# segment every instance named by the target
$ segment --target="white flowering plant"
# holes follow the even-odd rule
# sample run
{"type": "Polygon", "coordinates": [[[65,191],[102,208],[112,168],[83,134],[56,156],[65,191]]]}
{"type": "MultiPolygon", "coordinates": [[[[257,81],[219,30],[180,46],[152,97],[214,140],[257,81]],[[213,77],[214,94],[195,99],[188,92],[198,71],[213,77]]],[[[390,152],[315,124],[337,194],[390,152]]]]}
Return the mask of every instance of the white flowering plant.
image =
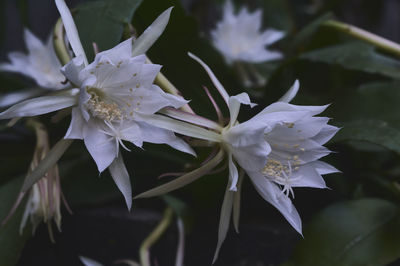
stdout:
{"type": "Polygon", "coordinates": [[[340,13],[322,15],[323,10],[334,9],[327,3],[300,4],[281,1],[232,1],[211,2],[179,0],[106,0],[84,1],[52,0],[38,13],[23,1],[17,6],[28,12],[29,24],[19,27],[20,39],[14,50],[11,34],[4,35],[4,53],[0,54],[0,171],[0,265],[109,265],[116,263],[138,266],[165,265],[324,265],[395,265],[400,261],[399,214],[400,181],[398,157],[400,153],[399,66],[400,45],[357,27],[340,22],[340,13]]]}

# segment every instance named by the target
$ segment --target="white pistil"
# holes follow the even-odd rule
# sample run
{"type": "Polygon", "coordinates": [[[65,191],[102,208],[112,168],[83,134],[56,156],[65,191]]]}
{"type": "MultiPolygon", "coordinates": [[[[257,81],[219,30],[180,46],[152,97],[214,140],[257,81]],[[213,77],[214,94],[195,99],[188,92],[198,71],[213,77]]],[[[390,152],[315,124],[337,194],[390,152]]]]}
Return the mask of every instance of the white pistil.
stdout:
{"type": "MultiPolygon", "coordinates": [[[[110,136],[108,140],[109,141],[113,139],[115,139],[115,141],[117,149],[117,154],[119,154],[119,144],[126,150],[130,152],[131,150],[125,146],[125,145],[122,140],[124,139],[123,133],[114,126],[111,122],[105,121],[103,122],[110,128],[111,132],[110,132],[103,130],[98,130],[101,132],[109,136],[110,136]]],[[[125,129],[128,130],[132,127],[129,127],[125,129]]],[[[119,122],[122,123],[122,120],[119,122]]]]}

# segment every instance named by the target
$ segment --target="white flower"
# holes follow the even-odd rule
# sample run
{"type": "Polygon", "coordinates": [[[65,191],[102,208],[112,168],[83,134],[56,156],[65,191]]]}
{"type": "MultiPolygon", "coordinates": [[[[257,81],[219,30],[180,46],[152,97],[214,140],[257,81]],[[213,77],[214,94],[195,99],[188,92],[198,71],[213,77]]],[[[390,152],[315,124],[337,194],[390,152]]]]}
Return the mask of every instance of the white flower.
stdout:
{"type": "Polygon", "coordinates": [[[237,120],[241,104],[253,106],[248,95],[244,93],[234,96],[229,95],[208,66],[196,56],[188,54],[202,65],[209,75],[228,107],[230,114],[229,124],[220,130],[220,138],[214,138],[222,148],[214,157],[197,169],[157,188],[145,192],[136,197],[148,197],[166,193],[189,183],[210,172],[223,161],[224,152],[228,156],[229,180],[221,210],[217,247],[214,259],[216,261],[220,248],[226,236],[233,210],[233,221],[236,231],[238,230],[240,207],[240,187],[244,172],[250,177],[256,189],[263,198],[277,208],[294,228],[301,234],[301,220],[297,211],[290,200],[289,195],[294,196],[293,187],[304,187],[327,188],[321,175],[338,172],[335,168],[318,160],[331,152],[323,146],[339,129],[327,124],[330,119],[323,117],[314,117],[325,110],[327,106],[303,106],[293,105],[288,103],[294,98],[299,88],[298,80],[293,86],[278,102],[270,105],[246,122],[240,123],[237,120]]]}
{"type": "Polygon", "coordinates": [[[231,1],[227,0],[223,9],[224,11],[222,21],[218,22],[215,30],[211,31],[213,45],[223,54],[227,63],[231,64],[236,61],[240,61],[256,63],[279,59],[283,56],[279,52],[267,50],[266,46],[270,45],[281,39],[284,35],[283,32],[272,29],[261,31],[262,21],[262,10],[258,10],[251,14],[246,8],[242,8],[236,16],[234,13],[234,8],[231,1]]]}
{"type": "Polygon", "coordinates": [[[57,90],[65,88],[70,85],[64,83],[65,79],[64,75],[60,72],[61,64],[58,59],[53,48],[52,36],[51,34],[45,44],[27,29],[24,29],[24,36],[25,42],[27,49],[27,54],[19,52],[12,52],[7,55],[11,63],[4,63],[0,64],[0,71],[16,72],[33,79],[44,90],[34,89],[10,93],[0,98],[0,107],[6,107],[28,98],[36,96],[49,90],[57,90]]]}
{"type": "Polygon", "coordinates": [[[61,69],[73,88],[54,95],[35,98],[16,104],[0,114],[0,119],[29,116],[34,116],[73,106],[71,122],[65,138],[70,139],[83,139],[88,150],[94,159],[100,172],[104,171],[108,167],[116,184],[123,194],[130,210],[132,200],[130,179],[119,150],[120,145],[127,150],[122,141],[128,141],[141,148],[144,141],[158,144],[165,143],[179,150],[193,154],[195,153],[184,141],[176,137],[171,130],[158,128],[147,122],[147,117],[167,106],[177,108],[187,103],[183,98],[165,93],[152,83],[162,66],[146,63],[145,53],[163,31],[169,19],[171,8],[163,12],[149,28],[132,44],[132,39],[127,40],[109,50],[97,54],[93,63],[89,65],[70,11],[63,0],[55,0],[61,15],[69,41],[76,57],[61,69]],[[131,56],[140,52],[142,55],[131,56]]]}
{"type": "MultiPolygon", "coordinates": [[[[161,66],[153,64],[146,64],[146,57],[142,55],[131,58],[132,48],[132,40],[128,39],[110,50],[97,54],[94,62],[85,67],[81,58],[75,58],[61,70],[72,84],[80,89],[78,106],[73,108],[71,122],[65,138],[78,139],[83,139],[88,150],[96,162],[99,172],[103,171],[113,163],[117,163],[120,158],[119,145],[128,150],[122,141],[128,141],[141,148],[143,142],[165,143],[181,151],[193,153],[190,147],[183,141],[175,136],[173,132],[153,126],[147,122],[143,115],[150,115],[167,106],[178,108],[187,103],[184,99],[165,93],[157,86],[153,82],[161,66]]],[[[110,171],[115,177],[114,171],[118,171],[117,167],[111,166],[110,171]]],[[[127,200],[131,200],[130,192],[125,195],[127,200]]]]}
{"type": "MultiPolygon", "coordinates": [[[[245,93],[230,97],[208,66],[198,58],[190,55],[205,68],[227,104],[230,114],[230,123],[222,130],[222,145],[228,154],[229,166],[229,181],[222,209],[218,243],[214,261],[218,255],[219,249],[226,235],[229,224],[231,208],[235,213],[234,198],[239,196],[231,192],[237,190],[239,175],[237,168],[239,165],[245,171],[252,181],[256,189],[263,198],[279,210],[296,230],[301,234],[301,220],[289,197],[290,193],[294,198],[293,187],[304,187],[327,188],[321,175],[338,172],[333,166],[318,160],[331,152],[322,146],[335,135],[339,128],[328,125],[329,118],[323,117],[314,117],[325,110],[328,106],[304,106],[292,105],[288,103],[295,97],[299,88],[299,81],[295,82],[291,89],[277,102],[267,107],[251,119],[243,123],[238,123],[237,118],[241,104],[255,106],[250,101],[249,96],[245,93]]],[[[235,224],[236,230],[238,230],[238,222],[236,219],[235,224]]]]}
{"type": "Polygon", "coordinates": [[[27,28],[24,31],[24,38],[28,53],[26,54],[19,52],[12,52],[7,55],[11,63],[6,63],[0,64],[0,71],[16,72],[32,78],[41,87],[49,89],[61,89],[67,86],[61,82],[65,81],[65,78],[60,71],[61,65],[54,51],[52,39],[52,35],[50,35],[46,43],[44,43],[31,32],[27,28]]]}

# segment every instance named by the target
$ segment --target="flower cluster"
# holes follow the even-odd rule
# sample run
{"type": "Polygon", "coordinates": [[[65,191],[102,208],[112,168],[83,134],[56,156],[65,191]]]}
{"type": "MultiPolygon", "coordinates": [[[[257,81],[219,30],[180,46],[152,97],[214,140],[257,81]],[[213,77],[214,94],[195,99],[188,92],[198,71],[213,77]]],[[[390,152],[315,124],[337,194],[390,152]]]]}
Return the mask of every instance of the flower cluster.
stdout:
{"type": "MultiPolygon", "coordinates": [[[[214,257],[215,262],[228,230],[231,216],[237,232],[239,223],[241,185],[245,174],[249,177],[261,197],[277,208],[293,227],[301,234],[301,220],[292,202],[295,187],[327,188],[321,175],[337,172],[334,167],[319,160],[331,152],[323,146],[339,129],[328,124],[329,118],[317,116],[325,110],[327,106],[300,106],[289,103],[298,92],[299,84],[298,80],[281,99],[265,108],[256,115],[244,122],[238,122],[238,116],[241,105],[255,106],[246,92],[231,96],[207,65],[193,54],[188,54],[203,67],[230,111],[226,120],[207,89],[208,94],[218,113],[219,121],[212,121],[193,112],[184,98],[166,87],[154,85],[155,78],[161,77],[161,66],[150,62],[145,53],[157,39],[167,24],[172,8],[165,10],[150,27],[138,38],[125,40],[113,48],[96,54],[92,63],[88,61],[71,14],[63,0],[56,1],[74,57],[62,67],[57,59],[51,44],[44,45],[28,31],[25,32],[29,55],[17,53],[10,54],[11,63],[1,65],[0,70],[18,72],[33,78],[39,86],[57,91],[40,97],[10,101],[13,105],[0,114],[0,119],[33,117],[61,110],[71,113],[71,122],[63,139],[67,140],[77,139],[82,140],[97,166],[99,173],[108,168],[115,183],[124,196],[128,210],[132,205],[132,192],[130,178],[122,156],[122,149],[130,151],[128,143],[140,148],[145,143],[166,144],[179,151],[195,155],[194,149],[177,134],[206,142],[208,146],[214,146],[217,152],[211,154],[210,158],[198,168],[135,197],[142,198],[160,195],[182,187],[207,174],[212,172],[226,161],[228,166],[227,186],[221,210],[217,248],[214,257]]],[[[280,58],[281,53],[268,51],[265,46],[273,43],[283,37],[283,33],[272,29],[260,33],[261,23],[261,12],[250,13],[244,8],[235,17],[232,4],[229,0],[225,6],[223,19],[212,33],[214,46],[222,53],[229,64],[236,61],[258,62],[280,58]]],[[[59,205],[51,207],[50,200],[60,202],[60,191],[56,161],[40,158],[44,163],[37,162],[32,170],[39,169],[52,174],[37,175],[25,217],[41,211],[44,219],[54,218],[59,227],[60,222],[59,205]],[[51,208],[50,213],[45,208],[51,208]],[[46,188],[43,194],[42,187],[46,188]]],[[[63,154],[55,145],[53,154],[63,154]]]]}

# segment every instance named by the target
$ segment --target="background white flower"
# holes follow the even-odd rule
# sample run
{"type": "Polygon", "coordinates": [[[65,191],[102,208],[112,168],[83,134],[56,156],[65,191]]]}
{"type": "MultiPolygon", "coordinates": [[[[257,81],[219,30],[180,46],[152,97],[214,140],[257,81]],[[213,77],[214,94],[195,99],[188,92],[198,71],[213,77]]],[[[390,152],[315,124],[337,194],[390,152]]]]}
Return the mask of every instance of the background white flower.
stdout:
{"type": "Polygon", "coordinates": [[[60,72],[61,64],[58,59],[53,48],[52,35],[49,36],[46,43],[43,42],[27,29],[24,29],[24,38],[27,49],[27,54],[20,52],[12,52],[7,55],[11,63],[4,63],[0,64],[0,71],[6,71],[19,73],[31,78],[41,87],[49,89],[61,89],[66,87],[68,85],[61,83],[66,80],[62,73],[60,72]]]}
{"type": "Polygon", "coordinates": [[[267,50],[266,46],[270,45],[284,37],[284,33],[273,29],[268,29],[264,31],[261,31],[262,21],[262,10],[257,10],[251,14],[246,8],[241,8],[236,16],[234,12],[234,7],[231,1],[227,0],[223,8],[224,11],[222,20],[218,22],[216,28],[211,33],[213,45],[222,53],[227,63],[231,64],[236,61],[256,63],[279,59],[283,56],[280,52],[267,50]]]}
{"type": "Polygon", "coordinates": [[[24,29],[24,38],[27,49],[27,54],[20,52],[12,52],[8,54],[9,63],[0,63],[0,71],[13,72],[24,75],[34,80],[43,90],[37,88],[8,93],[0,98],[0,107],[6,107],[21,101],[44,93],[47,91],[63,89],[69,86],[69,84],[65,83],[65,77],[60,71],[61,65],[55,53],[53,46],[52,35],[49,36],[46,43],[43,42],[27,29],[24,29]]]}

